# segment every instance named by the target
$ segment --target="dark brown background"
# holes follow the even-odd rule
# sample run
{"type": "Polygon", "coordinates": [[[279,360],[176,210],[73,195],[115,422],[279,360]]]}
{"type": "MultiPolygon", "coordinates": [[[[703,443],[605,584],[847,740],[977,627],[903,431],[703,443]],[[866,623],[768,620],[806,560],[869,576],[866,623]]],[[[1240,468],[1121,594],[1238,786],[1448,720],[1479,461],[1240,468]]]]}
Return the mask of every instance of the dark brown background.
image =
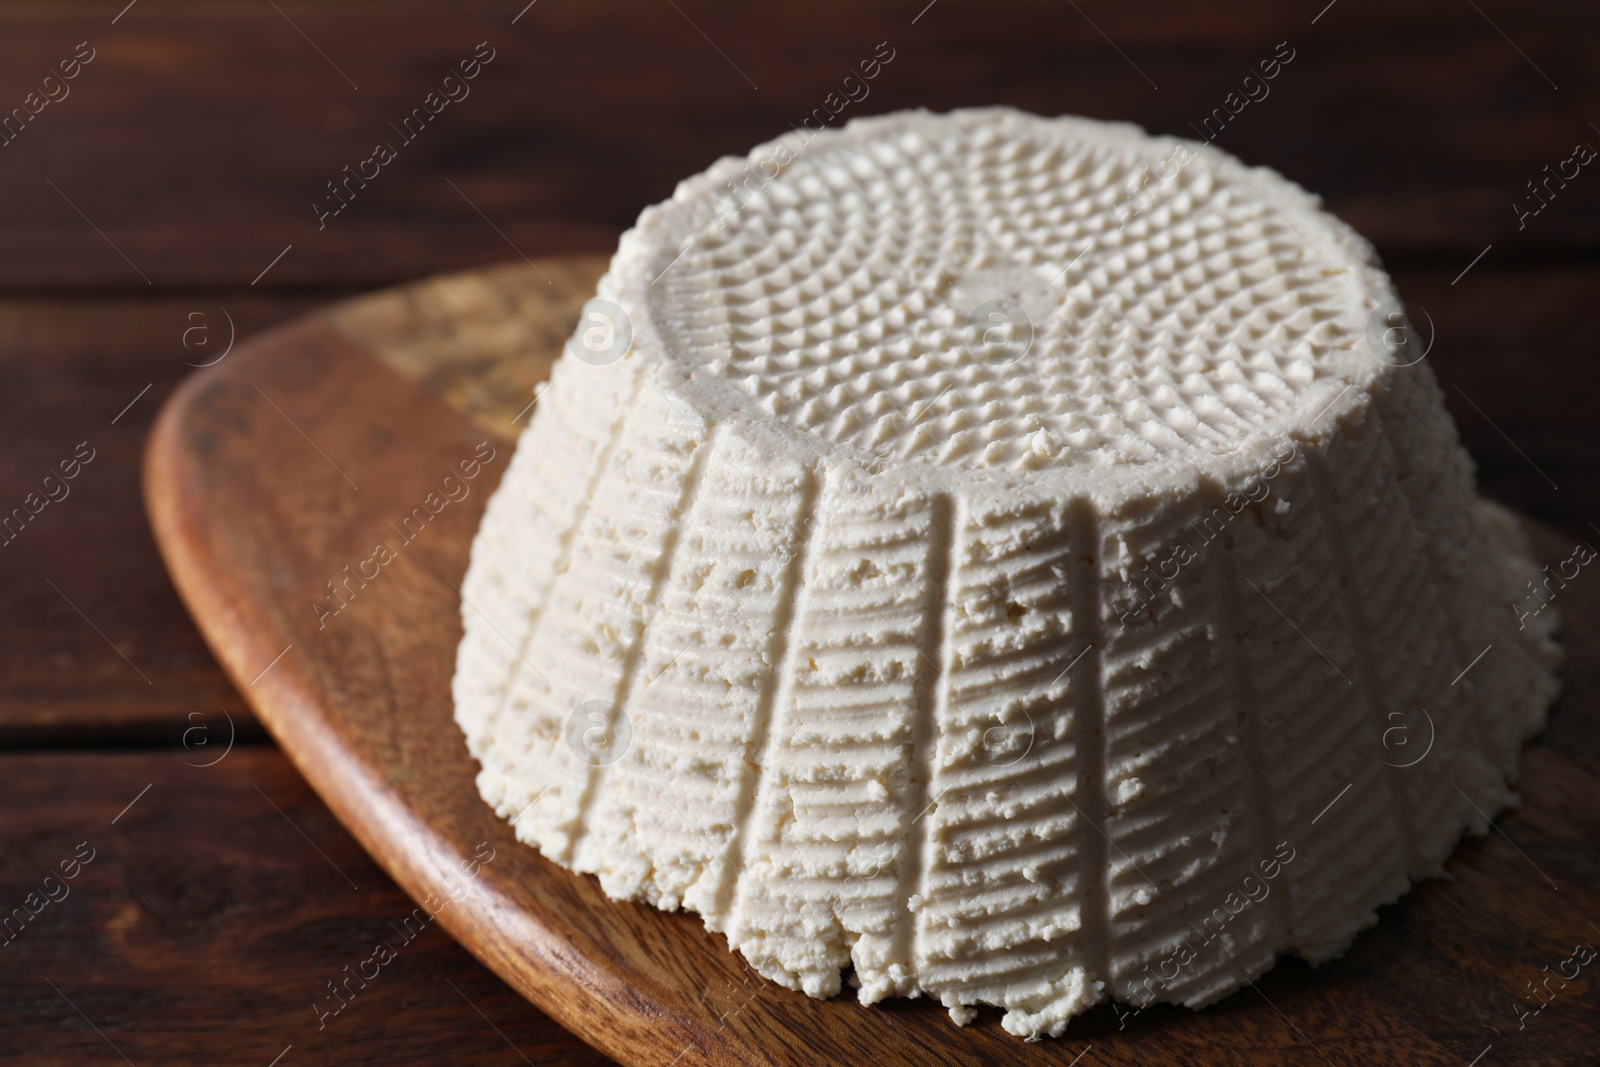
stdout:
{"type": "MultiPolygon", "coordinates": [[[[9,112],[85,39],[96,57],[0,154],[0,511],[9,511],[85,439],[97,457],[0,555],[0,910],[10,911],[83,839],[98,851],[71,889],[0,951],[0,1056],[27,1063],[227,1063],[292,1065],[367,1062],[599,1062],[433,929],[320,1034],[310,1003],[412,906],[346,835],[264,736],[197,636],[157,560],[138,497],[139,450],[157,407],[189,368],[222,352],[230,315],[240,338],[327,301],[408,279],[525,255],[606,250],[643,205],[669,196],[676,179],[796,125],[885,40],[896,56],[840,119],[897,108],[1003,104],[1133,121],[1184,135],[1284,40],[1296,57],[1217,139],[1219,146],[1295,178],[1375,242],[1413,309],[1424,308],[1438,332],[1431,358],[1489,493],[1579,539],[1600,536],[1593,405],[1597,387],[1600,168],[1590,165],[1519,231],[1513,205],[1581,140],[1600,148],[1600,17],[1591,0],[1526,6],[1491,0],[1111,4],[1105,0],[722,3],[699,0],[520,0],[470,4],[106,2],[0,7],[0,114],[9,112]],[[346,164],[353,165],[483,40],[497,53],[470,88],[320,232],[311,205],[346,164]]],[[[1566,731],[1568,759],[1600,767],[1596,730],[1566,731]]],[[[1322,1046],[1340,1064],[1367,1057],[1322,1046]]]]}

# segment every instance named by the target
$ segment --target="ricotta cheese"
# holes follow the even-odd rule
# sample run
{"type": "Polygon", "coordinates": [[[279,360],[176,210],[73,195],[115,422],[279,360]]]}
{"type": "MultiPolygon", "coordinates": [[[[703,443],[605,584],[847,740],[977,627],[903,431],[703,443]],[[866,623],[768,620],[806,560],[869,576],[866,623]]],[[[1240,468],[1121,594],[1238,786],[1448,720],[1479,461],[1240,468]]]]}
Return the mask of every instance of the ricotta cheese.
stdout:
{"type": "Polygon", "coordinates": [[[861,1000],[937,996],[958,1023],[995,1004],[1008,1031],[1033,1039],[1099,1002],[1210,1004],[1294,952],[1315,963],[1337,955],[1415,880],[1439,874],[1456,840],[1509,802],[1521,742],[1541,727],[1556,687],[1549,613],[1520,626],[1512,605],[1536,570],[1510,517],[1482,501],[1435,382],[1371,248],[1295,184],[1205,146],[1111,124],[985,110],[897,114],[784,137],[688,180],[626,233],[485,514],[465,581],[454,701],[485,799],[530,845],[622,898],[696,911],[765,977],[816,997],[836,995],[847,973],[861,1000]]]}

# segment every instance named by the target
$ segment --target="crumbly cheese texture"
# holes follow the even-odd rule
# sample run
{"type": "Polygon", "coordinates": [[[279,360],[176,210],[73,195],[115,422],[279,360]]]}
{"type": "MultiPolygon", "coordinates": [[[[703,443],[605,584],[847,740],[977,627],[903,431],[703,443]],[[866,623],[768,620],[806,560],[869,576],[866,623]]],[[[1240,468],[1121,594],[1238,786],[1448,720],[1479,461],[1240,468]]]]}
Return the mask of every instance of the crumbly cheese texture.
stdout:
{"type": "Polygon", "coordinates": [[[1511,518],[1480,498],[1432,372],[1382,310],[1396,298],[1370,247],[1293,183],[1204,146],[1098,122],[984,110],[860,119],[837,131],[795,133],[685,181],[625,235],[598,294],[624,314],[632,347],[610,363],[564,354],[483,520],[465,581],[454,701],[486,801],[531,845],[622,898],[696,911],[765,977],[817,997],[836,995],[846,975],[861,999],[937,996],[959,1023],[992,1004],[1015,1035],[1058,1035],[1072,1017],[1103,1000],[1205,1006],[1263,973],[1286,951],[1316,962],[1336,956],[1415,880],[1440,874],[1455,841],[1509,803],[1521,742],[1541,728],[1556,685],[1551,611],[1520,624],[1513,606],[1537,571],[1511,518]]]}

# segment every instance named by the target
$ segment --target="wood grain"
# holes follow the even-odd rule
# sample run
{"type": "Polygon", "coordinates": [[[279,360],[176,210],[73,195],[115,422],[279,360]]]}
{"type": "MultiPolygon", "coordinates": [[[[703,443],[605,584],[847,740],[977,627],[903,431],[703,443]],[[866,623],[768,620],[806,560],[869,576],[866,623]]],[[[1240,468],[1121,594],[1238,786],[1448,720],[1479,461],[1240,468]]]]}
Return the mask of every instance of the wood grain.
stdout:
{"type": "Polygon", "coordinates": [[[1038,111],[1134,121],[1158,131],[1187,135],[1284,41],[1296,58],[1216,141],[1251,162],[1273,166],[1320,194],[1388,257],[1441,257],[1457,271],[1492,241],[1491,262],[1553,252],[1590,255],[1600,237],[1600,181],[1586,172],[1521,230],[1511,204],[1581,139],[1600,145],[1600,85],[1592,76],[1600,29],[1586,0],[1524,5],[1427,0],[1398,4],[1343,0],[1331,9],[1297,0],[1168,0],[1157,7],[1019,0],[985,3],[914,0],[784,0],[754,6],[702,0],[543,0],[512,23],[525,4],[488,0],[438,7],[422,3],[210,3],[143,0],[112,25],[120,5],[80,0],[0,9],[0,113],[8,113],[82,39],[98,51],[62,102],[47,106],[0,155],[0,220],[9,250],[0,257],[0,285],[15,290],[246,286],[291,244],[261,286],[382,285],[513,255],[607,251],[643,205],[668,197],[678,179],[799,125],[882,40],[897,50],[864,99],[839,115],[1006,103],[1038,111]],[[320,228],[311,204],[353,167],[482,40],[498,52],[461,103],[452,105],[340,214],[320,228]]]}
{"type": "Polygon", "coordinates": [[[0,942],[0,1062],[49,1067],[122,1064],[118,1051],[140,1067],[173,1063],[264,1067],[292,1045],[277,1067],[335,1067],[352,1063],[568,1064],[583,1067],[609,1063],[483,969],[442,930],[418,923],[396,932],[415,907],[348,835],[280,752],[263,745],[238,745],[224,756],[225,723],[218,717],[209,752],[193,743],[163,751],[13,753],[5,757],[5,818],[0,821],[0,906],[11,920],[0,942]],[[47,887],[57,897],[19,927],[13,914],[83,842],[88,860],[71,880],[47,887]],[[365,971],[371,981],[352,981],[346,1008],[319,1023],[315,1007],[332,1001],[326,983],[346,980],[346,968],[365,971]],[[395,958],[379,968],[362,967],[380,941],[395,947],[395,958]]]}
{"type": "MultiPolygon", "coordinates": [[[[145,463],[148,510],[175,582],[225,669],[329,807],[414,900],[436,895],[479,840],[498,851],[439,922],[493,970],[584,1039],[628,1064],[1060,1063],[1182,1064],[1298,1062],[1464,1064],[1490,1045],[1526,1064],[1592,1063],[1597,991],[1579,983],[1520,1031],[1515,1006],[1524,982],[1567,956],[1600,912],[1600,871],[1591,844],[1600,825],[1593,733],[1600,606],[1592,580],[1563,592],[1573,666],[1547,742],[1527,750],[1523,809],[1499,821],[1501,833],[1463,845],[1449,865],[1454,879],[1426,884],[1391,908],[1346,958],[1317,970],[1287,961],[1250,989],[1201,1014],[1160,1007],[1123,1019],[1106,1006],[1075,1022],[1066,1038],[1028,1046],[1000,1032],[994,1011],[962,1030],[926,1001],[863,1009],[848,997],[819,1003],[757,978],[694,918],[606,900],[592,879],[570,875],[520,845],[476,795],[473,764],[450,717],[449,681],[459,629],[457,591],[479,512],[510,451],[416,380],[394,371],[371,350],[391,342],[358,343],[349,313],[334,310],[278,328],[185,382],[168,403],[152,435],[145,463]],[[394,526],[485,440],[496,457],[465,499],[445,506],[413,541],[394,526]],[[326,587],[383,542],[396,554],[334,617],[318,619],[326,587]]],[[[1545,558],[1566,558],[1571,539],[1536,530],[1545,558]]],[[[414,294],[390,307],[449,307],[414,294]]],[[[523,306],[486,295],[458,306],[523,306]]],[[[510,276],[491,273],[485,286],[502,291],[510,276]]]]}
{"type": "Polygon", "coordinates": [[[159,744],[191,714],[226,708],[250,736],[261,738],[261,731],[195,631],[161,564],[143,509],[139,474],[143,442],[162,402],[195,365],[221,356],[231,333],[241,338],[311,309],[319,302],[306,296],[177,294],[141,299],[0,299],[0,517],[26,505],[27,494],[47,492],[43,479],[86,444],[95,457],[24,525],[7,527],[0,539],[0,603],[5,609],[0,640],[0,745],[159,744]]]}
{"type": "Polygon", "coordinates": [[[550,364],[572,332],[582,304],[591,296],[611,257],[597,255],[508,264],[383,291],[330,308],[328,318],[341,333],[389,367],[443,399],[478,428],[500,440],[514,441],[535,398],[534,388],[548,377],[550,364]]]}

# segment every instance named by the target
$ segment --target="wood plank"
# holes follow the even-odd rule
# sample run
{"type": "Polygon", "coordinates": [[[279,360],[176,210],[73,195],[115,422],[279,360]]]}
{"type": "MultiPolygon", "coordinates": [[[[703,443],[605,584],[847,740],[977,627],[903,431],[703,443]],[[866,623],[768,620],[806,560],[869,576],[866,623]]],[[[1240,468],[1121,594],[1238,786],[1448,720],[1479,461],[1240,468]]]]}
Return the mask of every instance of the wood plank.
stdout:
{"type": "Polygon", "coordinates": [[[7,609],[0,636],[0,742],[38,744],[119,740],[158,741],[186,727],[190,713],[213,714],[224,707],[251,737],[262,733],[193,628],[165,573],[148,530],[138,487],[141,445],[162,401],[196,364],[216,359],[226,348],[229,315],[241,338],[309,307],[306,297],[209,296],[139,299],[0,301],[0,520],[0,594],[7,609]],[[91,460],[64,482],[59,464],[74,461],[82,444],[91,460]]]}
{"type": "Polygon", "coordinates": [[[0,823],[0,905],[12,921],[0,933],[0,1049],[37,1067],[119,1063],[118,1050],[134,1064],[189,1063],[266,1065],[282,1053],[281,1067],[362,1063],[608,1063],[481,967],[393,884],[339,825],[281,754],[268,746],[238,746],[209,768],[192,753],[33,753],[0,755],[0,775],[7,784],[0,823]],[[350,981],[338,1015],[318,1015],[340,1006],[326,984],[350,981]],[[368,963],[380,942],[390,944],[395,957],[382,964],[368,963]],[[92,856],[64,883],[60,863],[92,856]],[[26,908],[20,924],[11,909],[26,908]]]}
{"type": "Polygon", "coordinates": [[[85,39],[96,52],[61,102],[47,105],[0,153],[0,288],[245,286],[292,244],[261,285],[384,284],[509,256],[607,250],[644,205],[667,197],[678,179],[798,125],[817,108],[840,107],[842,80],[886,41],[894,58],[836,120],[899,108],[1013,104],[1037,111],[1129,120],[1159,131],[1189,135],[1284,41],[1295,58],[1218,132],[1216,143],[1251,162],[1272,165],[1319,194],[1391,257],[1429,255],[1458,269],[1492,241],[1492,261],[1552,252],[1591,254],[1600,238],[1600,181],[1584,170],[1520,231],[1513,203],[1582,139],[1599,146],[1600,85],[1588,76],[1600,29],[1583,0],[1523,6],[1428,0],[1403,5],[1344,0],[1314,20],[1319,4],[1250,0],[1221,12],[1202,0],[1166,3],[1157,18],[1142,8],[1020,0],[987,4],[909,0],[670,4],[605,1],[524,5],[480,0],[443,11],[425,3],[223,4],[143,0],[112,24],[111,4],[7,5],[0,13],[0,113],[8,113],[85,39]],[[485,40],[496,58],[409,144],[392,129],[485,40]],[[312,205],[381,141],[396,141],[398,156],[321,229],[312,205]]]}
{"type": "MultiPolygon", "coordinates": [[[[917,1063],[1072,1063],[1092,1046],[1096,1063],[1153,1065],[1231,1063],[1237,1055],[1299,1061],[1338,1050],[1347,1061],[1461,1064],[1497,1041],[1516,1049],[1520,1062],[1562,1065],[1589,1062],[1593,999],[1585,988],[1543,1010],[1537,1027],[1515,1028],[1521,983],[1567,956],[1600,906],[1600,873],[1589,845],[1600,816],[1600,787],[1591,758],[1596,741],[1594,634],[1600,633],[1600,588],[1592,578],[1560,592],[1576,679],[1556,712],[1557,726],[1525,757],[1524,809],[1501,820],[1502,835],[1463,846],[1449,864],[1455,881],[1430,883],[1385,912],[1380,934],[1360,938],[1347,958],[1317,970],[1286,963],[1248,990],[1201,1014],[1156,1008],[1128,1020],[1108,1005],[1075,1022],[1066,1038],[1030,1046],[1001,1033],[995,1011],[960,1031],[926,1000],[865,1009],[846,997],[819,1003],[757,978],[693,917],[605,900],[593,879],[571,875],[521,846],[475,793],[475,768],[451,719],[449,684],[459,632],[457,589],[487,483],[441,510],[414,542],[391,527],[485,438],[484,432],[417,382],[394,373],[321,314],[283,327],[183,386],[157,426],[149,450],[147,492],[158,538],[179,587],[227,670],[336,815],[412,896],[424,899],[465,856],[468,842],[489,841],[502,856],[439,921],[492,969],[584,1038],[628,1064],[804,1064],[836,1060],[917,1063]],[[330,619],[314,609],[339,562],[367,557],[376,539],[395,553],[330,619]],[[260,401],[263,387],[297,415],[298,432],[260,401]],[[1483,1008],[1473,1017],[1455,1008],[1466,997],[1483,1008]]],[[[1539,530],[1540,554],[1559,561],[1572,549],[1567,536],[1539,530]]],[[[507,457],[501,447],[485,480],[497,476],[507,457]]],[[[500,271],[488,285],[502,289],[513,276],[500,271]]]]}

